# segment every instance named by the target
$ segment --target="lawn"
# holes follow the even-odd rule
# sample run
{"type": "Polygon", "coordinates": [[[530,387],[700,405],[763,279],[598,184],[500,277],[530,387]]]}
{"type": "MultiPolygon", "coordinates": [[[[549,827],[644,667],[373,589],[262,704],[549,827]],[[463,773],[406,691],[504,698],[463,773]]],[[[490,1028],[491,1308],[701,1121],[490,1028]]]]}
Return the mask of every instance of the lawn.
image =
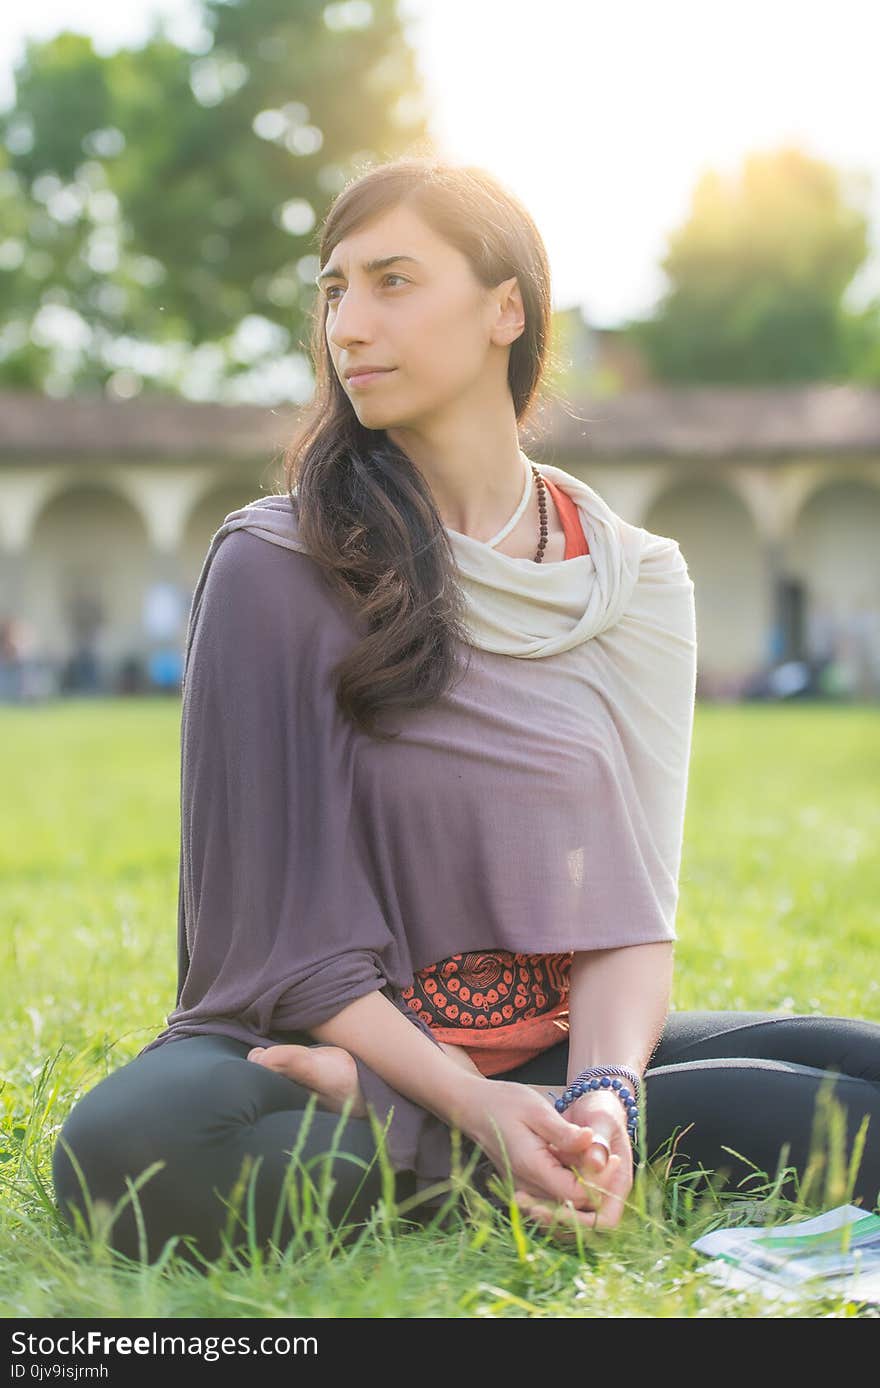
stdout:
{"type": "MultiPolygon", "coordinates": [[[[53,1209],[50,1158],[59,1127],[76,1098],[135,1055],[162,1027],[175,998],[180,705],[174,698],[112,701],[68,700],[44,709],[0,707],[6,792],[0,805],[0,947],[4,982],[0,1155],[0,1308],[5,1317],[453,1317],[760,1316],[768,1313],[755,1294],[718,1289],[700,1271],[703,1260],[688,1246],[696,1236],[730,1219],[779,1222],[849,1198],[831,1153],[823,1176],[798,1203],[781,1199],[775,1173],[755,1173],[741,1189],[707,1192],[655,1161],[638,1175],[627,1213],[618,1228],[563,1247],[535,1227],[460,1197],[449,1227],[422,1231],[385,1201],[357,1240],[342,1246],[317,1215],[301,1246],[244,1264],[231,1255],[201,1275],[169,1248],[164,1263],[135,1265],[72,1235],[53,1209]]],[[[677,928],[675,1008],[759,1009],[854,1016],[880,1023],[877,904],[880,899],[880,711],[873,706],[699,706],[696,717],[677,928]]],[[[819,1307],[822,1316],[872,1314],[831,1298],[819,1307]]]]}

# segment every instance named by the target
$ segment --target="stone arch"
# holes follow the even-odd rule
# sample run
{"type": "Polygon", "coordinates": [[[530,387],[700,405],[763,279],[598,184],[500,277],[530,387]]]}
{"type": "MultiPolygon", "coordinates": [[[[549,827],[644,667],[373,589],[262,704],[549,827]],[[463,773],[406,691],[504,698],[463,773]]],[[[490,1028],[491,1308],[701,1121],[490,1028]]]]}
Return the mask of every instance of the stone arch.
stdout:
{"type": "Polygon", "coordinates": [[[150,548],[143,514],[115,488],[98,481],[82,481],[52,492],[34,517],[26,561],[23,616],[35,629],[41,653],[61,665],[83,652],[91,652],[103,679],[113,674],[115,664],[140,650],[143,641],[142,602],[150,565],[150,548]]]}
{"type": "Polygon", "coordinates": [[[680,479],[654,498],[640,522],[650,532],[670,536],[678,540],[694,584],[698,647],[698,690],[704,694],[734,692],[745,675],[761,667],[765,661],[767,632],[773,617],[763,544],[745,500],[725,483],[699,479],[680,479]]]}
{"type": "Polygon", "coordinates": [[[786,537],[782,552],[787,574],[803,587],[806,615],[805,646],[813,659],[836,658],[848,666],[855,691],[868,697],[880,687],[880,486],[856,477],[828,478],[805,498],[786,537]]]}

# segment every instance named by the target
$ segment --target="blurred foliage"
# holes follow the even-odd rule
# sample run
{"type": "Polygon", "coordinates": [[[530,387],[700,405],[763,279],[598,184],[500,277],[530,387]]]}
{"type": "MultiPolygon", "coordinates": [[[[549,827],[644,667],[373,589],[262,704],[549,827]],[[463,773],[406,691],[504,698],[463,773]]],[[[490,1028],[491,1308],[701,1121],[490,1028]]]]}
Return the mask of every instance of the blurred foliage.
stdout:
{"type": "MultiPolygon", "coordinates": [[[[336,192],[363,167],[401,154],[430,151],[426,104],[416,65],[394,0],[333,4],[318,0],[201,0],[206,41],[194,52],[169,39],[158,16],[146,44],[100,56],[89,37],[70,32],[28,43],[15,73],[15,101],[0,119],[0,386],[65,394],[103,392],[121,398],[158,389],[198,398],[308,400],[312,390],[306,351],[307,316],[313,303],[319,227],[336,192]]],[[[663,264],[670,286],[649,318],[632,320],[602,343],[575,308],[556,312],[549,384],[572,398],[625,388],[627,376],[673,382],[766,383],[825,379],[880,384],[880,297],[856,309],[845,298],[869,253],[866,176],[846,175],[794,148],[748,156],[737,179],[706,171],[696,185],[688,218],[671,237],[663,264]]]]}
{"type": "Polygon", "coordinates": [[[870,183],[866,175],[845,176],[831,166],[792,147],[747,157],[738,178],[727,178],[709,170],[697,181],[687,222],[671,236],[663,267],[670,284],[653,317],[628,323],[625,335],[640,348],[655,379],[678,382],[760,383],[847,380],[880,383],[880,297],[856,310],[845,304],[845,293],[870,253],[866,208],[870,183]]]}
{"type": "Polygon", "coordinates": [[[0,116],[0,212],[5,232],[0,269],[0,386],[67,391],[103,390],[116,371],[131,371],[146,388],[179,389],[193,350],[206,345],[225,380],[300,349],[313,296],[318,228],[335,193],[361,166],[425,146],[425,111],[413,54],[403,34],[394,0],[373,0],[370,6],[303,0],[204,0],[204,21],[212,40],[203,53],[184,50],[165,35],[158,20],[147,44],[101,57],[88,37],[66,31],[47,41],[29,42],[15,75],[16,102],[0,116]]]}

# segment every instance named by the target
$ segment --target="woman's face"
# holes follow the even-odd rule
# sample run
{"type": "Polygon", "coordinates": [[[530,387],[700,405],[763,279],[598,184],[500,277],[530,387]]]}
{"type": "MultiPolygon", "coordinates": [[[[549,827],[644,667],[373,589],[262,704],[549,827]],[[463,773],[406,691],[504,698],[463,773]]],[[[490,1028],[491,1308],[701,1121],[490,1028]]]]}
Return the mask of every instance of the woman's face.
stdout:
{"type": "Polygon", "coordinates": [[[327,301],[325,332],[333,365],[361,423],[370,429],[425,426],[454,401],[471,395],[477,408],[496,377],[486,369],[493,329],[499,321],[499,287],[489,292],[478,283],[465,256],[435,233],[414,211],[400,205],[338,242],[317,282],[327,301]],[[346,371],[370,364],[390,369],[362,381],[346,379],[346,371]],[[366,268],[366,262],[402,256],[389,264],[366,268]],[[335,273],[329,278],[322,278],[328,269],[335,273]]]}

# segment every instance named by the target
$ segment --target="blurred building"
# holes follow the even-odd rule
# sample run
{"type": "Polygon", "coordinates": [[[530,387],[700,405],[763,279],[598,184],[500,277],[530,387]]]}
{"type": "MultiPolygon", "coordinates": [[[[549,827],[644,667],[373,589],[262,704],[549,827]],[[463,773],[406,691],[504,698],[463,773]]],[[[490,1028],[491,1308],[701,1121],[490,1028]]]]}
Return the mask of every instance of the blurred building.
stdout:
{"type": "MultiPolygon", "coordinates": [[[[629,522],[678,539],[696,585],[700,697],[789,696],[824,669],[826,693],[859,699],[880,697],[880,390],[821,385],[762,389],[641,387],[547,406],[526,450],[585,479],[629,522]]],[[[73,691],[177,690],[190,599],[212,535],[229,512],[258,496],[281,490],[280,453],[296,434],[297,408],[195,403],[174,399],[53,399],[9,391],[0,399],[0,699],[73,691]]]]}

